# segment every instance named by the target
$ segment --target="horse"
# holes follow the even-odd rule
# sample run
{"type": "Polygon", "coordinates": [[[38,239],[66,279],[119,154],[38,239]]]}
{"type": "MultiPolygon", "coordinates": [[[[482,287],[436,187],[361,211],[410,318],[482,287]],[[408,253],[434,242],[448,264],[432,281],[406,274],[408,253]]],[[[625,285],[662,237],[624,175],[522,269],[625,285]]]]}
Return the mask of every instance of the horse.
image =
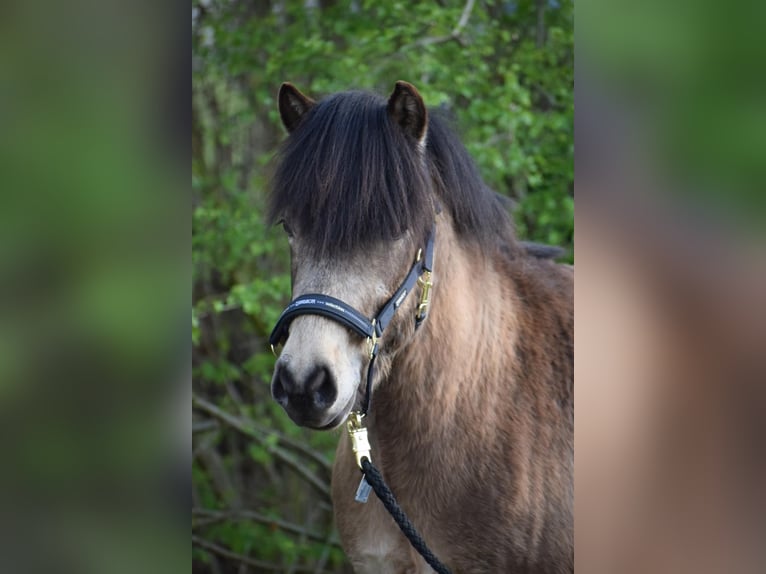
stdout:
{"type": "MultiPolygon", "coordinates": [[[[335,316],[350,308],[366,322],[383,308],[396,308],[381,336],[371,335],[377,352],[376,367],[367,386],[364,379],[373,355],[370,344],[340,320],[317,311],[295,315],[280,336],[284,344],[271,381],[271,394],[296,424],[318,430],[335,429],[364,404],[372,458],[401,505],[435,555],[455,573],[573,572],[573,424],[573,267],[554,262],[550,252],[518,241],[508,211],[482,180],[475,165],[444,116],[427,108],[415,86],[400,80],[388,98],[362,91],[340,92],[315,101],[288,82],[281,86],[278,97],[280,117],[289,135],[278,152],[269,197],[269,220],[284,227],[290,244],[292,289],[296,304],[306,303],[309,292],[336,302],[335,316]],[[430,294],[406,295],[427,289],[423,281],[400,295],[407,272],[429,244],[433,248],[430,294]]],[[[395,574],[433,572],[424,560],[413,550],[375,495],[364,505],[354,500],[361,477],[350,440],[342,435],[337,448],[332,477],[333,510],[341,543],[355,573],[395,574]]]]}

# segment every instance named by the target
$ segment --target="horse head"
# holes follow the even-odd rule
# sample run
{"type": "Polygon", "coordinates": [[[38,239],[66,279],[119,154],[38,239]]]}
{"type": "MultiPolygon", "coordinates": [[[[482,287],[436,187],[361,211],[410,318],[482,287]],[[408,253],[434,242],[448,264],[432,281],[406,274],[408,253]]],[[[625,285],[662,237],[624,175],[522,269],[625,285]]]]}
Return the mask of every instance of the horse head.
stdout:
{"type": "Polygon", "coordinates": [[[388,100],[357,91],[337,94],[317,103],[286,82],[279,91],[279,106],[282,122],[290,134],[280,154],[271,197],[271,220],[282,223],[290,244],[293,302],[311,304],[310,293],[328,297],[329,311],[345,312],[343,305],[367,318],[375,318],[396,293],[402,301],[394,301],[396,310],[379,341],[361,336],[340,322],[315,313],[296,315],[285,329],[282,350],[277,361],[271,385],[273,397],[297,424],[325,430],[340,425],[352,409],[359,409],[365,395],[364,374],[373,357],[372,350],[390,357],[414,332],[417,299],[399,291],[434,225],[434,202],[425,154],[428,117],[422,98],[412,85],[398,81],[388,100]]]}

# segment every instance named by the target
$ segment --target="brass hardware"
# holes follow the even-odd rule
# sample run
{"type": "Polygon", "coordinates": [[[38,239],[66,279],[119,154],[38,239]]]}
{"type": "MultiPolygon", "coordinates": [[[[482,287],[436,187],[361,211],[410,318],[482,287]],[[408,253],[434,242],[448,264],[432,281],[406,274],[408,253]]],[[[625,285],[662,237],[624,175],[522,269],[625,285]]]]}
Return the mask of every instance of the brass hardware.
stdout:
{"type": "Polygon", "coordinates": [[[354,453],[358,467],[362,468],[361,464],[362,458],[367,458],[371,463],[371,448],[368,437],[368,431],[362,424],[363,415],[359,411],[355,411],[350,413],[347,424],[347,428],[352,444],[352,449],[354,453]]]}
{"type": "Polygon", "coordinates": [[[422,253],[422,249],[419,249],[416,255],[416,257],[415,262],[419,262],[421,259],[422,253]]]}
{"type": "Polygon", "coordinates": [[[426,317],[430,303],[430,292],[433,285],[431,278],[431,271],[424,271],[423,276],[418,279],[418,283],[422,286],[422,292],[416,315],[417,320],[422,321],[426,317]]]}
{"type": "Polygon", "coordinates": [[[271,350],[274,356],[277,357],[278,357],[278,355],[273,344],[270,344],[271,350]]]}
{"type": "Polygon", "coordinates": [[[369,358],[372,359],[374,355],[375,349],[379,339],[376,334],[375,329],[376,323],[376,319],[372,319],[372,336],[367,338],[367,342],[368,348],[369,358]]]}

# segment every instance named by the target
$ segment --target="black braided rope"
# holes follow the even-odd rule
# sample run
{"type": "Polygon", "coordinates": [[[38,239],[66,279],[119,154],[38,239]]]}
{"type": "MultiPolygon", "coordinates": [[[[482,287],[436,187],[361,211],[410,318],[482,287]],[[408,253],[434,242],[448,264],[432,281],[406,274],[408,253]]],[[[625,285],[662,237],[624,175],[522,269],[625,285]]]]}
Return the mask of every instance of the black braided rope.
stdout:
{"type": "Polygon", "coordinates": [[[388,487],[378,469],[365,457],[361,462],[363,472],[367,481],[408,540],[411,544],[432,568],[439,574],[451,574],[450,570],[440,562],[427,546],[396,500],[392,492],[388,487]]]}

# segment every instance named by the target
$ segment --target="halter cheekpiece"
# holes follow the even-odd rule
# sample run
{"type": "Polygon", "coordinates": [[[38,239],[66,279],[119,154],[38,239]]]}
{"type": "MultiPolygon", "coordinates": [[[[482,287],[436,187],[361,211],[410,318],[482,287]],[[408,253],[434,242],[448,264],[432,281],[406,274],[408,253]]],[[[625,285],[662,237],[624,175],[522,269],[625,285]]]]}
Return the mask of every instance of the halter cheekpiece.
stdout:
{"type": "Polygon", "coordinates": [[[327,295],[311,293],[302,295],[296,298],[284,309],[270,335],[269,340],[272,350],[287,339],[291,322],[298,316],[308,314],[319,315],[338,322],[367,340],[370,361],[368,367],[366,387],[363,406],[360,415],[364,416],[369,410],[373,369],[374,362],[379,350],[378,341],[396,312],[418,283],[422,286],[422,291],[415,318],[416,329],[427,318],[430,301],[431,280],[434,252],[434,230],[430,230],[424,250],[419,250],[415,261],[403,282],[374,318],[370,319],[350,305],[339,299],[327,295]]]}

